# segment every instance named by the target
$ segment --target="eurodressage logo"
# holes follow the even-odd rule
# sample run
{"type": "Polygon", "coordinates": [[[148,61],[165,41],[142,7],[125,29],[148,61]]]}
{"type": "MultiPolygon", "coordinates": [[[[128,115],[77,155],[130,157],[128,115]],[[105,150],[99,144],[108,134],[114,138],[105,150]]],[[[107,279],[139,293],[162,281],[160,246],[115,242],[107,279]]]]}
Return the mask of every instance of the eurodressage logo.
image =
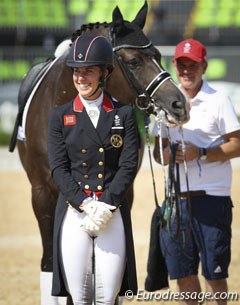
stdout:
{"type": "Polygon", "coordinates": [[[179,301],[183,300],[187,301],[188,300],[195,301],[197,300],[199,304],[201,304],[205,301],[221,300],[238,301],[239,299],[239,293],[234,291],[228,292],[216,292],[213,294],[210,292],[191,292],[185,291],[181,292],[171,291],[169,288],[167,291],[163,292],[148,292],[143,289],[138,289],[137,295],[135,297],[131,290],[127,290],[125,293],[125,298],[128,300],[133,300],[134,298],[138,301],[141,302],[146,301],[144,302],[151,301],[179,301]]]}

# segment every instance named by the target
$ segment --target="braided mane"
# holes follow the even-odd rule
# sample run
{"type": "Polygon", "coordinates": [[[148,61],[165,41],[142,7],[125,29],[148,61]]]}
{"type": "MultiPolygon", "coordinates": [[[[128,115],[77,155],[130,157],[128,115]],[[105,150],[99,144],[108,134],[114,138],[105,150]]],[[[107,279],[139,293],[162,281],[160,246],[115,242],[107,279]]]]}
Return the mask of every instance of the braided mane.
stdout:
{"type": "Polygon", "coordinates": [[[76,30],[72,35],[71,40],[72,42],[75,41],[78,36],[82,35],[82,33],[87,31],[87,30],[91,31],[95,29],[99,29],[101,27],[108,28],[110,24],[110,23],[105,22],[99,23],[101,22],[98,22],[94,23],[84,24],[79,28],[81,29],[76,30]]]}
{"type": "MultiPolygon", "coordinates": [[[[116,45],[123,45],[125,44],[130,46],[132,45],[137,47],[138,46],[146,45],[150,42],[141,29],[137,28],[127,21],[124,21],[124,25],[122,27],[121,32],[115,33],[116,45]]],[[[98,29],[101,28],[109,28],[112,23],[104,22],[96,22],[94,23],[90,23],[81,25],[80,29],[76,30],[72,35],[71,40],[73,42],[75,41],[77,37],[88,31],[100,30],[98,29]]],[[[139,49],[139,51],[146,54],[150,56],[154,56],[157,61],[160,62],[161,55],[160,54],[152,45],[147,48],[139,49]]]]}

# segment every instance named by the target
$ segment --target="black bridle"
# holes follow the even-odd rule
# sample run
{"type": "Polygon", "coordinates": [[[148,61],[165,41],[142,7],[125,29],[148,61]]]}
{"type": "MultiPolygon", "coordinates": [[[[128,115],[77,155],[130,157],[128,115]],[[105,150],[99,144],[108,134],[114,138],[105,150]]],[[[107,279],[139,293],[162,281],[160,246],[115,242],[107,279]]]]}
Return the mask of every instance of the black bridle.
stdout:
{"type": "Polygon", "coordinates": [[[166,80],[171,78],[171,74],[161,68],[162,71],[145,87],[140,83],[124,61],[117,51],[121,49],[131,48],[134,49],[145,49],[153,45],[150,41],[149,44],[142,46],[137,46],[125,44],[115,46],[115,33],[111,27],[109,34],[111,42],[113,47],[113,51],[117,62],[125,78],[136,97],[135,103],[138,108],[148,114],[156,114],[156,105],[155,100],[153,97],[156,91],[166,80]]]}

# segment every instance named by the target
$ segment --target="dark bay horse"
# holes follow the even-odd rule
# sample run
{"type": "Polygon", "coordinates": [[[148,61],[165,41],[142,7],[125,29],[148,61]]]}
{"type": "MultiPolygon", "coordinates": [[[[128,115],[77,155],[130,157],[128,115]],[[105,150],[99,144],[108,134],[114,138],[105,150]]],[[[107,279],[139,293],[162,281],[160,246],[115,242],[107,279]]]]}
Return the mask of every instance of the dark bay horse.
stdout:
{"type": "MultiPolygon", "coordinates": [[[[82,25],[73,35],[72,41],[78,36],[91,32],[97,33],[109,38],[115,54],[115,68],[106,85],[107,90],[112,96],[125,103],[139,106],[146,114],[155,113],[161,110],[177,124],[182,124],[189,118],[185,107],[186,99],[174,83],[169,73],[164,70],[161,65],[159,52],[151,43],[144,34],[142,30],[145,24],[147,13],[147,3],[146,1],[132,22],[125,21],[118,7],[114,9],[111,23],[99,23],[82,25]]],[[[77,94],[72,79],[72,70],[66,66],[67,50],[63,55],[56,58],[53,65],[46,74],[32,97],[25,123],[25,141],[16,141],[21,161],[32,187],[32,205],[39,227],[42,241],[43,251],[41,262],[41,272],[52,272],[52,245],[54,214],[58,191],[52,180],[47,157],[47,125],[49,113],[53,107],[71,101],[77,94]]],[[[33,87],[27,75],[23,81],[20,90],[33,87]]],[[[130,203],[133,199],[133,186],[129,191],[130,203]]],[[[10,151],[13,151],[15,138],[12,138],[10,151]]],[[[143,153],[143,139],[140,150],[141,160],[143,153]]],[[[22,124],[18,120],[15,127],[22,124]]]]}

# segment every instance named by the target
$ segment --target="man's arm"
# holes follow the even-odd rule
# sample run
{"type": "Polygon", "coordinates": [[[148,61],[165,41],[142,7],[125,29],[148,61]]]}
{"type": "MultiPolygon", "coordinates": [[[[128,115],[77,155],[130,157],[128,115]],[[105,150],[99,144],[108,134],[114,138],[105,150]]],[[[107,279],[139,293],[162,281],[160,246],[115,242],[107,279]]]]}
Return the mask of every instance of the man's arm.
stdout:
{"type": "Polygon", "coordinates": [[[240,157],[240,130],[238,130],[224,135],[225,142],[221,145],[216,147],[210,148],[207,149],[207,160],[210,161],[225,161],[233,158],[240,157]]]}

